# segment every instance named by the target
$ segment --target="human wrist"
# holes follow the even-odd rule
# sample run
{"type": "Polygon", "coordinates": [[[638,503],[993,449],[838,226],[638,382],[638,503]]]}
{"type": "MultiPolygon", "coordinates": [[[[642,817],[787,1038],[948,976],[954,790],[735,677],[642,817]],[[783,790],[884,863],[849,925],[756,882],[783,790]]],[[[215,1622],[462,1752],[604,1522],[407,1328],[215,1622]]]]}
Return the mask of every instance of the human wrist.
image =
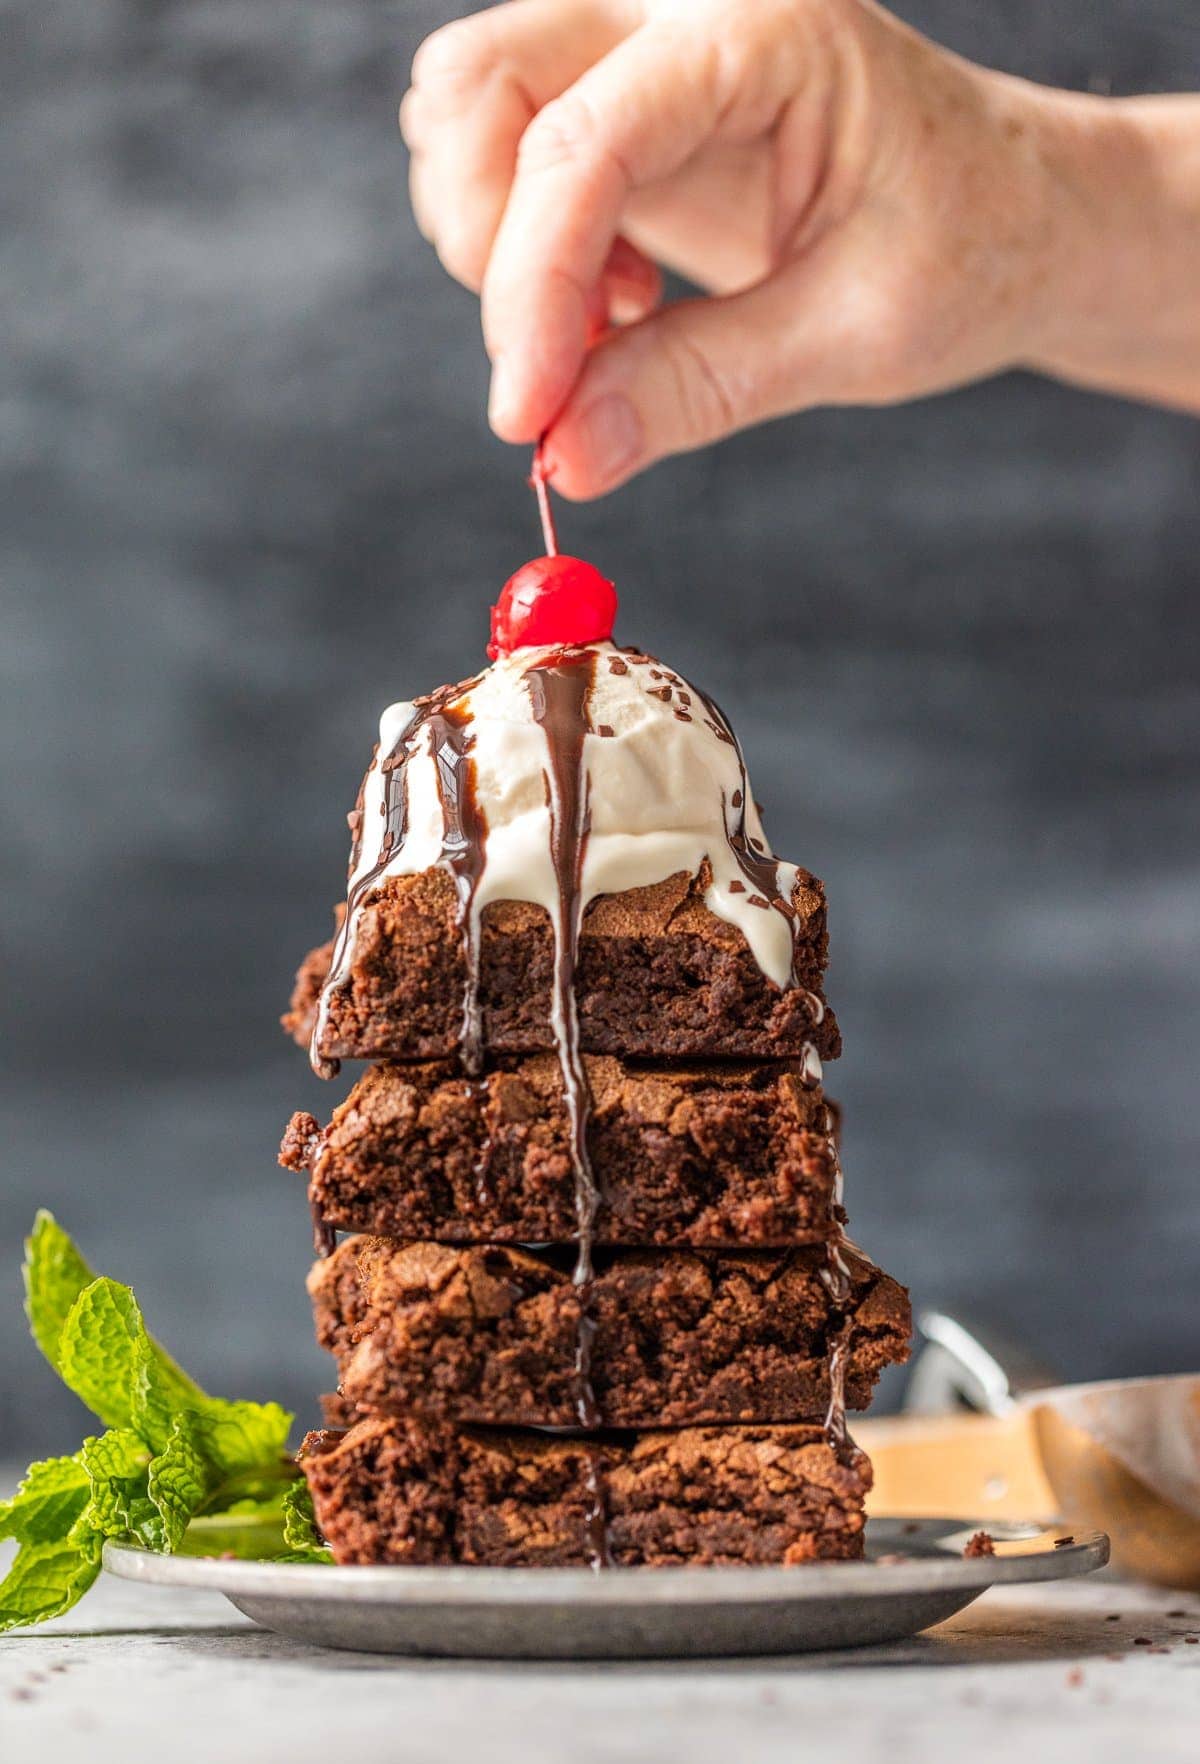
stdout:
{"type": "Polygon", "coordinates": [[[1030,269],[1020,364],[1078,384],[1194,405],[1200,397],[1200,214],[1200,102],[1193,100],[1115,100],[1031,87],[1037,166],[1035,205],[1044,219],[1030,269]]]}

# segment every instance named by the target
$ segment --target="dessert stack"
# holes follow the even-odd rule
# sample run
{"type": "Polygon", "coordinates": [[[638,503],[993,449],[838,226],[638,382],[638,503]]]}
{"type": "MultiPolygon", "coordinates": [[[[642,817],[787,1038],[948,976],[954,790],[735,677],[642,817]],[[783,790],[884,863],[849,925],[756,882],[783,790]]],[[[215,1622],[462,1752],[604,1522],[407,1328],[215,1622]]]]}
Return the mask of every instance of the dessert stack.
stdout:
{"type": "Polygon", "coordinates": [[[327,1077],[347,1058],[372,1062],[324,1129],[309,1114],[292,1117],[280,1161],[307,1174],[319,1255],[310,1283],[319,1340],[337,1360],[338,1394],[301,1453],[318,1523],[339,1562],[605,1566],[799,1562],[860,1556],[871,1467],[845,1431],[845,1408],[864,1408],[882,1366],[907,1354],[908,1298],[845,1239],[834,1110],[822,1094],[821,1062],[840,1052],[839,1028],[824,999],[825,899],[815,877],[771,856],[735,735],[714,702],[651,656],[612,644],[612,586],[579,560],[551,556],[517,572],[494,615],[493,665],[471,680],[389,709],[355,809],[348,894],[335,939],[304,962],[286,1024],[327,1077]]]}

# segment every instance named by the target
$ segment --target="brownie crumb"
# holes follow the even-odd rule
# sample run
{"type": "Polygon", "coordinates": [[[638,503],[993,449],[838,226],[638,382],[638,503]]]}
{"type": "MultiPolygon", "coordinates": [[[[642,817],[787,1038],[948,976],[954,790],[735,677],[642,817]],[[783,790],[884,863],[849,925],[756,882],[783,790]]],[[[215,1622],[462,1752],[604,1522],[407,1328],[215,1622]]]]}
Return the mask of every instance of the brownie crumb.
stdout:
{"type": "Polygon", "coordinates": [[[1133,1645],[1135,1646],[1148,1648],[1154,1646],[1152,1638],[1141,1636],[1133,1638],[1133,1645]]]}
{"type": "Polygon", "coordinates": [[[281,1166],[297,1172],[308,1172],[324,1136],[319,1123],[311,1113],[297,1111],[290,1117],[278,1154],[278,1160],[281,1166]]]}
{"type": "Polygon", "coordinates": [[[964,1548],[963,1557],[969,1559],[995,1556],[995,1546],[993,1538],[985,1530],[980,1530],[973,1535],[964,1548]]]}

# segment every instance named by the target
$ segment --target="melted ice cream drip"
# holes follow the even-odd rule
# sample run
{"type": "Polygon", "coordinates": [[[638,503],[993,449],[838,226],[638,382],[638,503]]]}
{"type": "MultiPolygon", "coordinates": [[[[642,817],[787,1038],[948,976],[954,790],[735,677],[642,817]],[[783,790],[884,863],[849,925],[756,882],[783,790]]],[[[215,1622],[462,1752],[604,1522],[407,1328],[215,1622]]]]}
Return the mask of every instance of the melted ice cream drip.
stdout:
{"type": "Polygon", "coordinates": [[[430,742],[437,772],[437,786],[443,814],[442,862],[453,876],[458,899],[466,975],[460,1036],[461,1058],[468,1073],[475,1075],[482,1070],[482,1030],[479,1000],[479,915],[474,901],[485,864],[486,822],[476,797],[474,766],[470,756],[474,740],[467,708],[461,701],[429,712],[430,742]]]}
{"type": "Polygon", "coordinates": [[[318,1076],[333,1077],[340,1068],[340,1061],[325,1058],[320,1051],[333,995],[349,976],[358,919],[369,893],[390,874],[411,873],[405,859],[410,846],[410,769],[415,756],[423,751],[429,762],[439,821],[438,850],[428,861],[442,864],[451,872],[458,896],[467,975],[461,1037],[464,1064],[473,1072],[479,1065],[481,1039],[478,1012],[478,915],[475,899],[486,858],[486,822],[478,802],[471,750],[474,740],[467,696],[480,677],[389,709],[381,720],[380,739],[350,818],[353,835],[346,915],[334,945],[329,974],[322,988],[310,1043],[310,1062],[318,1076]]]}
{"type": "MultiPolygon", "coordinates": [[[[690,724],[699,716],[703,727],[733,754],[738,778],[732,791],[721,790],[721,808],[725,843],[742,875],[726,880],[724,893],[743,897],[746,907],[780,913],[788,924],[791,954],[787,984],[797,985],[795,936],[796,912],[790,893],[795,877],[795,867],[781,864],[769,851],[741,749],[731,725],[715,699],[698,688],[691,688],[680,676],[636,649],[625,649],[623,667],[645,668],[647,678],[657,684],[645,687],[649,696],[663,702],[677,719],[690,724]]],[[[813,994],[807,993],[814,1025],[824,1018],[824,1003],[813,994]]],[[[710,908],[728,918],[734,915],[709,899],[710,908]]]]}

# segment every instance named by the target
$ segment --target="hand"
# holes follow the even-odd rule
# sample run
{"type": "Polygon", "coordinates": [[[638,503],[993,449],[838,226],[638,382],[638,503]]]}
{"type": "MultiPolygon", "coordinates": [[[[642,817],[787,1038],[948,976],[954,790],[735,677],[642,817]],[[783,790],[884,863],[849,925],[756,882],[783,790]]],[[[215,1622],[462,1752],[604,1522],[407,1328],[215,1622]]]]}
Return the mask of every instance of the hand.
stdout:
{"type": "Polygon", "coordinates": [[[971,66],[863,0],[516,0],[442,28],[419,49],[402,113],[417,219],[453,275],[481,292],[485,341],[493,366],[490,421],[503,439],[529,443],[543,433],[556,488],[570,496],[596,496],[664,455],[701,445],[751,423],[816,404],[880,404],[927,394],[1019,364],[1136,392],[1200,404],[1199,111],[1188,99],[1124,105],[1047,90],[971,66]],[[1189,222],[1188,241],[1148,265],[1138,247],[1150,197],[1189,222]],[[659,262],[681,271],[711,294],[662,309],[659,262]],[[1146,277],[1159,282],[1170,337],[1156,352],[1146,300],[1146,277]]]}

